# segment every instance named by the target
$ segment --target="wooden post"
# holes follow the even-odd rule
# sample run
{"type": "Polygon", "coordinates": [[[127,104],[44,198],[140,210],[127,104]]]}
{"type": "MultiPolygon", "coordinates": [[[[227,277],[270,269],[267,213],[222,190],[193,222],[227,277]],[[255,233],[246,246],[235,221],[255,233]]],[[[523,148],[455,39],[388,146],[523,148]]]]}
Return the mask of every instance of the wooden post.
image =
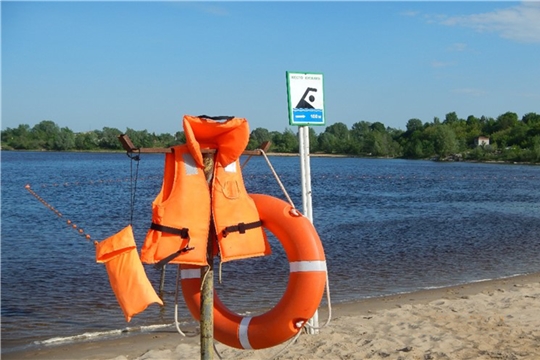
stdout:
{"type": "MultiPolygon", "coordinates": [[[[213,247],[215,239],[215,230],[213,221],[211,217],[210,222],[210,229],[208,238],[207,253],[208,266],[201,269],[201,278],[203,282],[201,292],[200,325],[200,342],[201,340],[200,357],[203,360],[212,360],[214,352],[213,347],[213,330],[214,326],[213,319],[213,313],[214,281],[213,258],[213,247]]],[[[210,190],[214,171],[214,154],[203,154],[205,168],[204,170],[210,190]]]]}

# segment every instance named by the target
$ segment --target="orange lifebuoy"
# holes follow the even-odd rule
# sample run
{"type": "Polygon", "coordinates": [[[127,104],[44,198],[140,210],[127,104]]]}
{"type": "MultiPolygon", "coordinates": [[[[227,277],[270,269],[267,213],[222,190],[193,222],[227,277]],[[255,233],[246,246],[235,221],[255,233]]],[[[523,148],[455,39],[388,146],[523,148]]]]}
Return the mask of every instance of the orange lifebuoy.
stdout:
{"type": "MultiPolygon", "coordinates": [[[[314,315],[321,301],[324,292],[326,280],[326,264],[323,247],[316,231],[310,221],[287,203],[274,197],[258,194],[251,195],[256,205],[264,228],[273,233],[282,245],[286,253],[290,267],[289,280],[284,294],[280,301],[268,312],[254,317],[242,316],[231,311],[220,301],[218,295],[214,292],[214,338],[225,345],[241,349],[263,349],[283,343],[298,333],[306,321],[314,315]]],[[[196,320],[200,320],[200,303],[201,289],[200,267],[185,265],[181,267],[181,281],[184,298],[192,315],[196,320]]]]}

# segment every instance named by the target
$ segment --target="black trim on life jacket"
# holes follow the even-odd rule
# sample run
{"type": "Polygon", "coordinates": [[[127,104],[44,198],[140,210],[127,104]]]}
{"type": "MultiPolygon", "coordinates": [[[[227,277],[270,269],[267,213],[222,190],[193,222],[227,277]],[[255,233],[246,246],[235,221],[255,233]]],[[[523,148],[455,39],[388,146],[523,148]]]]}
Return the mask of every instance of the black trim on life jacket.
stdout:
{"type": "Polygon", "coordinates": [[[202,118],[214,120],[230,120],[234,118],[234,116],[215,116],[199,115],[198,118],[202,118]]]}
{"type": "Polygon", "coordinates": [[[177,235],[184,239],[189,239],[189,229],[187,228],[180,228],[182,229],[170,227],[162,225],[152,222],[150,227],[151,229],[163,232],[172,234],[177,235]]]}
{"type": "Polygon", "coordinates": [[[226,228],[222,230],[222,236],[225,237],[231,232],[236,232],[237,230],[240,234],[244,234],[247,230],[256,228],[262,226],[262,222],[260,221],[255,221],[257,222],[247,223],[240,223],[236,225],[226,227],[226,228]]]}

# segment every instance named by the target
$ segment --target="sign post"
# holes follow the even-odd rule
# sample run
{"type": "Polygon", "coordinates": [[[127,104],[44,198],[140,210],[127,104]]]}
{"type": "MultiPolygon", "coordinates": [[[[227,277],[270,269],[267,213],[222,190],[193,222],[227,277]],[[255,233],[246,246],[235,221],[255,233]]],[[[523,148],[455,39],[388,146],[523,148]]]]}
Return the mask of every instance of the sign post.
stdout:
{"type": "MultiPolygon", "coordinates": [[[[313,223],[312,198],[309,149],[309,125],[325,126],[324,105],[323,80],[323,74],[317,73],[308,73],[286,72],[288,101],[289,124],[299,126],[299,146],[301,173],[303,210],[304,215],[313,223]]],[[[318,310],[309,322],[314,327],[318,327],[318,310]]],[[[319,332],[315,329],[308,329],[311,335],[319,332]]]]}

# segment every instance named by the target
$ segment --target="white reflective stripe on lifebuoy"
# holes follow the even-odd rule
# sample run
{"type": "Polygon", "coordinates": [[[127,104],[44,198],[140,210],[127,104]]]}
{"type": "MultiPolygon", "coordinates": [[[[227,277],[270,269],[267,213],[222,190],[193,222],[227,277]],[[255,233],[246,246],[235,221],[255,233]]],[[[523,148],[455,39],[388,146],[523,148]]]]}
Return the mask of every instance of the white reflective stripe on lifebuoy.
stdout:
{"type": "Polygon", "coordinates": [[[195,279],[200,278],[200,269],[182,269],[181,272],[181,279],[195,279]]]}
{"type": "Polygon", "coordinates": [[[252,349],[250,342],[249,343],[248,332],[249,324],[252,318],[253,317],[243,317],[239,325],[238,332],[238,337],[242,347],[245,349],[252,349]]]}
{"type": "Polygon", "coordinates": [[[298,262],[293,262],[289,263],[290,265],[290,272],[301,272],[318,271],[322,271],[326,272],[327,270],[326,265],[326,261],[296,261],[298,262]]]}

